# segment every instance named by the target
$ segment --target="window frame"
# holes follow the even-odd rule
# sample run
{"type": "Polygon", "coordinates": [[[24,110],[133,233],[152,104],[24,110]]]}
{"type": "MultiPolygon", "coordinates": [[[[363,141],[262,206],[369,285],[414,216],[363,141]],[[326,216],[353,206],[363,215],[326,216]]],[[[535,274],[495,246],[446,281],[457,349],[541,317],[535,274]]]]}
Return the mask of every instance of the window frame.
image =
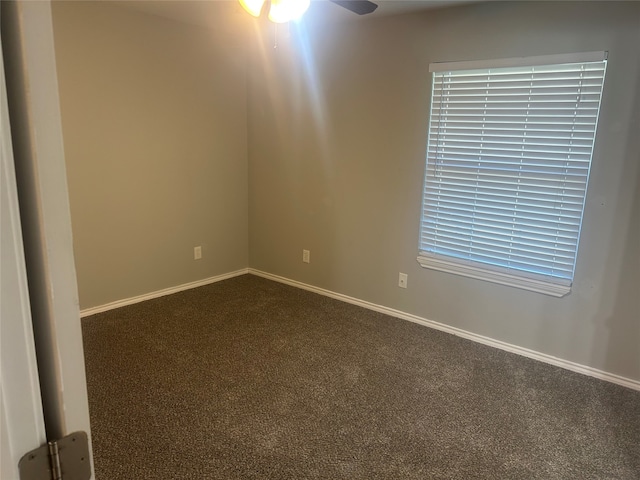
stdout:
{"type": "Polygon", "coordinates": [[[421,207],[419,237],[419,254],[417,259],[421,267],[523,289],[556,297],[561,297],[570,293],[577,263],[582,223],[593,156],[603,92],[607,63],[607,51],[525,57],[478,61],[433,63],[428,67],[431,74],[431,90],[429,116],[429,132],[421,198],[421,207]],[[432,136],[433,109],[434,103],[435,73],[465,70],[539,66],[583,63],[604,62],[598,109],[595,115],[595,125],[580,215],[573,261],[573,270],[570,279],[530,272],[519,269],[500,266],[423,250],[423,224],[426,220],[427,184],[429,177],[429,149],[432,136]]]}

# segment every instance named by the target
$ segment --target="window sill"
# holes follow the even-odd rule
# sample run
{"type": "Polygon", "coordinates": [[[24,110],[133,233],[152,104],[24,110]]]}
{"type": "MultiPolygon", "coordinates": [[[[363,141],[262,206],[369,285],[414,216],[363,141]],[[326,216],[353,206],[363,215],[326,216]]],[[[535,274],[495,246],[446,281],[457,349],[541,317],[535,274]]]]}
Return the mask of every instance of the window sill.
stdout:
{"type": "Polygon", "coordinates": [[[499,284],[531,291],[556,297],[562,297],[571,292],[571,284],[564,285],[522,275],[516,275],[500,271],[460,262],[453,260],[439,258],[420,254],[417,259],[422,267],[499,284]]]}

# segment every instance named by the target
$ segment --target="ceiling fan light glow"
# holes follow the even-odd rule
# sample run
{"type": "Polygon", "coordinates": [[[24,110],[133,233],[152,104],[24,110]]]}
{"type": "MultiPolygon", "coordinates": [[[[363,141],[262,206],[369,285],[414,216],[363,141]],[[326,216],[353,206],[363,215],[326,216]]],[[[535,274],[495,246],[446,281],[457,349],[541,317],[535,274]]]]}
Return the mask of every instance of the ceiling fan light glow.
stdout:
{"type": "Polygon", "coordinates": [[[269,19],[275,23],[283,23],[300,18],[306,11],[309,8],[310,0],[271,0],[271,7],[269,13],[269,19]]]}
{"type": "Polygon", "coordinates": [[[239,2],[246,11],[255,17],[259,17],[264,4],[266,0],[239,0],[239,2]]]}

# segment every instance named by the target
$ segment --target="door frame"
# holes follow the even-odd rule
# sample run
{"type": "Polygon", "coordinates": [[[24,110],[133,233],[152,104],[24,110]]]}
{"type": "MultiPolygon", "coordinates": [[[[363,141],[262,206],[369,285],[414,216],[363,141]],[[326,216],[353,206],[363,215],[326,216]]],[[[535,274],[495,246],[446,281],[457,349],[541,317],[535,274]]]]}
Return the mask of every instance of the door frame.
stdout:
{"type": "Polygon", "coordinates": [[[0,478],[14,479],[19,477],[18,463],[23,454],[43,444],[46,440],[32,323],[16,183],[13,153],[8,111],[2,50],[0,41],[0,240],[1,251],[0,270],[0,397],[0,478]]]}
{"type": "MultiPolygon", "coordinates": [[[[55,440],[75,431],[86,431],[91,449],[89,414],[81,327],[64,153],[50,1],[1,1],[0,19],[9,112],[24,249],[42,403],[47,440],[55,440]]],[[[3,396],[12,394],[3,389],[3,396]]]]}

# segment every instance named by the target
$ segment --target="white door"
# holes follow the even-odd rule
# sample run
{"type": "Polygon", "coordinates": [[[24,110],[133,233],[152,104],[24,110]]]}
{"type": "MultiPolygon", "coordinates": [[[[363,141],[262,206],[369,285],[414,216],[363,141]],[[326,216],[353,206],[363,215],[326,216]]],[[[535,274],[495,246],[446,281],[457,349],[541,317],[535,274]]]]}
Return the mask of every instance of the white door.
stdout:
{"type": "Polygon", "coordinates": [[[22,237],[17,198],[16,184],[8,115],[2,52],[0,47],[0,157],[1,163],[0,182],[0,248],[1,252],[0,265],[0,411],[0,479],[19,479],[17,464],[23,454],[40,446],[45,442],[45,432],[29,303],[22,237]]]}
{"type": "Polygon", "coordinates": [[[2,407],[0,414],[1,480],[18,480],[17,460],[31,449],[75,431],[85,431],[90,436],[89,416],[68,196],[55,58],[51,6],[49,1],[0,1],[1,46],[4,53],[2,85],[7,91],[0,104],[2,167],[1,324],[0,339],[2,407]]]}

